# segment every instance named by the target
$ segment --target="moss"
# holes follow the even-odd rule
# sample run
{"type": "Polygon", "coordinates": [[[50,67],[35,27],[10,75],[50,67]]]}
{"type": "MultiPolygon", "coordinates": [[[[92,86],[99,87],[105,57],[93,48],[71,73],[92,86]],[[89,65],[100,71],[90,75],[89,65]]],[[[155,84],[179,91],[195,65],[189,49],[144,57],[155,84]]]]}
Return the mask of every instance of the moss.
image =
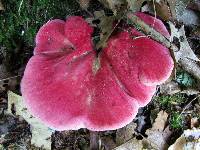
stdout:
{"type": "Polygon", "coordinates": [[[175,112],[171,114],[170,121],[169,121],[171,128],[176,129],[182,129],[183,127],[183,118],[181,114],[176,112],[175,112]]]}
{"type": "Polygon", "coordinates": [[[186,99],[183,94],[177,94],[173,95],[169,96],[171,95],[164,95],[157,97],[156,98],[157,103],[159,103],[161,107],[163,107],[167,109],[170,109],[172,105],[180,104],[185,102],[186,100],[186,99]]]}
{"type": "Polygon", "coordinates": [[[0,45],[6,48],[5,49],[4,56],[8,66],[12,68],[11,70],[15,68],[24,62],[24,56],[27,52],[22,51],[28,48],[30,53],[32,54],[32,49],[34,46],[34,42],[35,36],[39,28],[45,23],[49,20],[56,18],[65,19],[69,15],[78,15],[77,13],[80,9],[78,4],[73,0],[66,0],[62,1],[56,0],[13,0],[8,1],[4,0],[2,2],[5,10],[0,12],[0,45]]]}
{"type": "Polygon", "coordinates": [[[13,1],[3,1],[3,4],[5,8],[5,11],[1,12],[0,19],[1,26],[0,27],[0,32],[3,33],[0,37],[0,42],[3,42],[3,44],[8,44],[11,41],[16,38],[20,38],[22,39],[29,44],[32,45],[34,44],[34,38],[37,31],[41,25],[42,25],[49,20],[54,18],[58,18],[65,19],[66,16],[71,14],[78,9],[79,9],[78,4],[71,0],[60,1],[58,0],[33,0],[35,1],[29,0],[15,0],[17,1],[11,0],[13,1]]]}

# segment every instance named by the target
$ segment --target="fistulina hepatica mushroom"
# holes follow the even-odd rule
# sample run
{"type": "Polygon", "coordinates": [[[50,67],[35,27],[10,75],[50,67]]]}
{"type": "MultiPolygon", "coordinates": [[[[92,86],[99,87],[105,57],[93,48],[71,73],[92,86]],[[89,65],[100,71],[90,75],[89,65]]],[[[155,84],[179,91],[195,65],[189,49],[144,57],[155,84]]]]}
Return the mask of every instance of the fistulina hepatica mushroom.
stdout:
{"type": "MultiPolygon", "coordinates": [[[[123,31],[111,36],[107,43],[107,45],[99,54],[94,50],[91,36],[93,32],[93,28],[81,17],[77,16],[73,16],[64,21],[56,19],[48,22],[41,27],[36,37],[36,46],[34,50],[34,54],[27,64],[21,84],[21,90],[24,101],[27,107],[31,113],[49,127],[59,131],[64,130],[76,130],[82,128],[86,128],[90,130],[97,131],[112,130],[120,128],[126,125],[132,121],[136,115],[139,108],[148,104],[156,90],[156,86],[166,81],[169,77],[173,69],[174,64],[168,49],[159,43],[147,37],[143,36],[135,38],[143,34],[130,27],[130,32],[123,31]]],[[[143,13],[135,14],[146,23],[165,36],[169,37],[169,34],[164,25],[161,21],[153,17],[143,13]]]]}

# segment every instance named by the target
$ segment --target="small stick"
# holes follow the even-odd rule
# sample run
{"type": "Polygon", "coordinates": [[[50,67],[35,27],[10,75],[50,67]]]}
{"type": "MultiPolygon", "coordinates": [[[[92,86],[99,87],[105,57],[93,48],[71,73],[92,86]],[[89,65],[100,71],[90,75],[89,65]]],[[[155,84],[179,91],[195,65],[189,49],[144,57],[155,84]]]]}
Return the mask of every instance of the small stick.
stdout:
{"type": "MultiPolygon", "coordinates": [[[[179,51],[178,47],[172,43],[171,43],[169,38],[164,36],[160,33],[148,25],[138,17],[132,14],[133,13],[128,13],[127,16],[132,22],[134,26],[139,26],[144,33],[148,35],[151,35],[150,38],[157,41],[158,42],[168,48],[174,52],[175,52],[179,51]]],[[[186,70],[187,72],[191,73],[194,77],[200,81],[200,68],[196,61],[194,61],[185,57],[184,57],[180,59],[178,63],[182,66],[182,68],[186,70]]],[[[174,57],[175,58],[172,52],[171,51],[172,57],[174,57]]]]}

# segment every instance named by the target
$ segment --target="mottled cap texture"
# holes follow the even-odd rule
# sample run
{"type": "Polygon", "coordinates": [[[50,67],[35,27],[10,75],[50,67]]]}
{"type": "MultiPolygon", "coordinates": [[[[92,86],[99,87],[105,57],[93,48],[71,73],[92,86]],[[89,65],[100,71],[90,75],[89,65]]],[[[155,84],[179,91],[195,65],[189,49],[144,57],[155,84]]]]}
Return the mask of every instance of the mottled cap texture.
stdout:
{"type": "MultiPolygon", "coordinates": [[[[150,101],[156,90],[156,86],[166,81],[169,77],[173,69],[174,64],[168,49],[162,45],[137,31],[133,27],[129,27],[129,32],[120,32],[110,37],[105,48],[101,52],[97,54],[93,47],[92,38],[93,29],[82,17],[76,16],[72,16],[65,21],[57,19],[48,22],[41,27],[36,36],[36,46],[34,50],[34,54],[27,64],[21,84],[21,90],[24,101],[27,107],[31,113],[45,124],[51,128],[59,131],[66,130],[76,130],[82,128],[86,128],[90,130],[97,131],[112,130],[120,128],[126,125],[132,121],[136,115],[139,108],[147,105],[150,101]]],[[[164,25],[161,21],[153,17],[143,13],[136,13],[136,15],[149,25],[165,36],[170,36],[164,25]]]]}

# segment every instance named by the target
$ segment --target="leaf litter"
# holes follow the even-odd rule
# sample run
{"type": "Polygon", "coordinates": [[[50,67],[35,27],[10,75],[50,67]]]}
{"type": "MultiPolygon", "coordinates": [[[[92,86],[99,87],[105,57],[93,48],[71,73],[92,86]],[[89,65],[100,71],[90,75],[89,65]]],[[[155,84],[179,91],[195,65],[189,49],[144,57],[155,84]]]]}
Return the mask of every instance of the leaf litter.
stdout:
{"type": "MultiPolygon", "coordinates": [[[[191,129],[178,131],[184,133],[180,137],[174,140],[174,143],[168,142],[168,138],[174,133],[174,129],[169,128],[169,116],[171,112],[167,110],[163,110],[158,113],[156,119],[152,122],[152,126],[145,131],[145,135],[137,132],[136,130],[138,126],[134,121],[129,125],[123,128],[116,131],[110,132],[100,133],[100,147],[105,149],[105,147],[114,148],[119,150],[148,148],[153,149],[163,149],[167,147],[171,144],[173,144],[170,148],[173,149],[186,148],[195,149],[199,149],[199,140],[198,136],[200,132],[197,128],[199,127],[199,118],[194,115],[200,113],[199,99],[190,104],[182,115],[184,115],[190,112],[191,120],[191,129]],[[139,134],[143,139],[137,139],[139,134]],[[109,144],[106,147],[106,143],[111,143],[109,144]]],[[[171,38],[171,43],[175,36],[178,40],[180,47],[179,51],[174,52],[176,60],[178,63],[183,57],[195,62],[200,60],[199,59],[196,54],[196,49],[192,49],[187,39],[188,37],[187,25],[178,28],[174,25],[179,24],[175,20],[179,19],[181,15],[184,15],[184,10],[189,6],[193,6],[189,3],[187,3],[183,0],[179,1],[173,0],[172,1],[168,0],[162,0],[158,1],[155,1],[157,14],[164,20],[169,21],[167,20],[173,21],[169,23],[172,35],[171,38]],[[165,13],[160,15],[159,11],[163,11],[165,13]]],[[[35,128],[39,126],[40,130],[36,130],[35,133],[31,128],[32,134],[32,143],[40,148],[42,144],[44,147],[50,147],[51,141],[50,142],[52,131],[46,127],[42,127],[38,123],[34,118],[30,118],[30,114],[26,112],[26,107],[23,111],[25,112],[19,112],[25,107],[21,103],[21,97],[13,93],[9,92],[8,95],[8,111],[11,107],[11,103],[15,103],[17,107],[16,108],[16,113],[24,118],[29,124],[35,128]],[[38,138],[39,133],[45,129],[45,133],[41,138],[43,138],[39,141],[33,138],[33,135],[38,138]]],[[[99,48],[105,46],[108,38],[112,33],[111,28],[115,17],[116,17],[118,4],[125,3],[121,1],[116,1],[116,3],[107,0],[106,7],[112,9],[114,13],[114,17],[112,16],[110,17],[105,15],[104,11],[99,14],[101,15],[96,15],[94,19],[100,19],[100,25],[97,27],[101,29],[100,36],[99,48]]],[[[157,95],[172,95],[176,93],[186,93],[190,100],[195,96],[199,94],[199,89],[184,88],[173,77],[172,81],[160,86],[161,91],[157,95]]],[[[84,139],[88,139],[88,131],[84,131],[80,130],[76,136],[74,132],[66,133],[62,133],[64,136],[60,139],[65,139],[72,138],[72,140],[77,139],[78,136],[81,139],[82,146],[88,144],[87,141],[82,141],[84,139]]],[[[133,12],[141,9],[145,1],[141,1],[133,0],[134,1],[127,0],[128,8],[133,12]]],[[[88,9],[89,5],[90,5],[88,0],[82,1],[82,5],[83,9],[88,9]]],[[[199,66],[190,65],[189,68],[196,68],[198,73],[199,66]]],[[[185,69],[190,73],[193,75],[189,69],[185,69]]],[[[63,148],[68,147],[63,143],[63,148]]],[[[5,97],[2,103],[6,103],[5,101],[6,97],[5,97]]],[[[193,9],[199,11],[196,7],[197,5],[193,9]]],[[[0,147],[4,147],[1,144],[0,142],[0,147]]],[[[56,142],[58,143],[61,141],[57,140],[56,142]]],[[[185,108],[180,108],[182,111],[185,108]]],[[[143,126],[147,125],[144,122],[143,126]]],[[[171,111],[178,111],[176,109],[171,111]]],[[[71,142],[70,140],[64,142],[71,142]]],[[[59,135],[54,133],[53,135],[59,135]]],[[[197,39],[199,38],[197,34],[197,39]]],[[[88,147],[86,145],[86,150],[88,147]]],[[[11,114],[11,111],[8,113],[11,114]]],[[[120,18],[117,19],[121,20],[120,18]]],[[[159,107],[155,106],[160,109],[159,107]]]]}

